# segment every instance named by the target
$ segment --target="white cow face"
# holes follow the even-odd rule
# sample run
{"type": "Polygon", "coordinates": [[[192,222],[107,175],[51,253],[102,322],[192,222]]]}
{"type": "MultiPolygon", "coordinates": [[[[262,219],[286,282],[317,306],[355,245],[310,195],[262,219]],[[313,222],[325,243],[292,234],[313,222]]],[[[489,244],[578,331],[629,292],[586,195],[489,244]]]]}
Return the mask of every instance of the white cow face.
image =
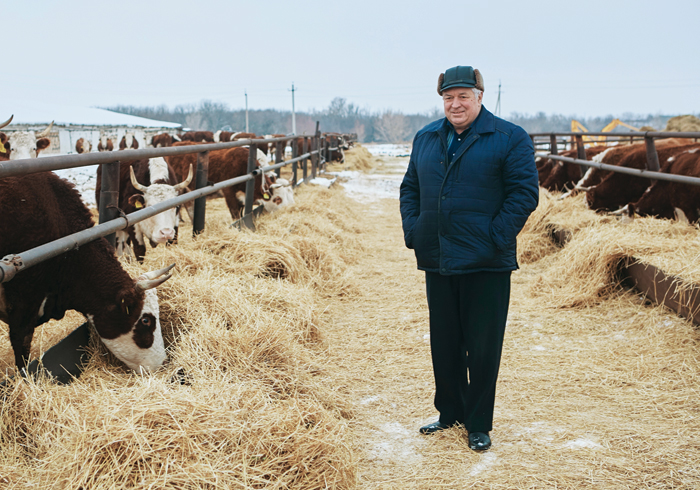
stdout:
{"type": "Polygon", "coordinates": [[[163,365],[167,357],[165,350],[159,318],[159,303],[155,289],[150,289],[144,292],[144,305],[141,315],[130,331],[114,339],[100,338],[106,347],[118,358],[130,368],[137,372],[142,369],[147,372],[153,372],[163,365]]]}
{"type": "MultiPolygon", "coordinates": [[[[175,236],[175,231],[179,225],[179,212],[174,208],[158,214],[135,225],[136,237],[143,246],[143,237],[148,239],[155,245],[173,240],[175,236]]],[[[191,182],[193,175],[192,165],[190,166],[189,175],[185,181],[175,185],[157,183],[145,186],[137,182],[132,168],[131,175],[132,185],[143,194],[132,195],[128,200],[136,209],[154,205],[178,196],[183,189],[191,182]]],[[[149,159],[149,171],[151,181],[167,181],[169,177],[168,165],[162,157],[149,159]]]]}
{"type": "Polygon", "coordinates": [[[50,145],[50,140],[47,138],[38,136],[35,131],[19,131],[9,134],[9,139],[11,147],[10,159],[12,160],[32,158],[36,158],[39,152],[50,145]]]}
{"type": "MultiPolygon", "coordinates": [[[[137,239],[141,235],[147,238],[154,244],[165,243],[175,238],[175,230],[179,225],[179,216],[175,208],[164,211],[135,225],[137,235],[137,239]]],[[[142,194],[131,196],[129,202],[137,208],[141,208],[154,205],[164,201],[178,196],[179,192],[172,185],[162,184],[153,184],[147,187],[147,191],[142,194]]]]}
{"type": "MultiPolygon", "coordinates": [[[[164,345],[159,317],[159,304],[155,288],[171,277],[169,273],[175,264],[156,271],[145,273],[135,280],[134,286],[136,293],[140,290],[144,292],[144,299],[143,306],[137,320],[127,332],[114,338],[105,338],[100,334],[101,340],[110,351],[130,368],[137,371],[153,372],[163,365],[167,358],[164,345]]],[[[92,315],[88,315],[88,319],[95,327],[99,334],[102,330],[102,325],[94,325],[95,319],[92,315]]],[[[127,308],[122,312],[129,316],[134,313],[127,308]]],[[[124,303],[120,306],[124,309],[124,303]]]]}
{"type": "Polygon", "coordinates": [[[270,199],[261,201],[267,212],[273,212],[290,205],[294,204],[294,194],[290,182],[285,179],[277,178],[269,187],[269,191],[270,199]]]}

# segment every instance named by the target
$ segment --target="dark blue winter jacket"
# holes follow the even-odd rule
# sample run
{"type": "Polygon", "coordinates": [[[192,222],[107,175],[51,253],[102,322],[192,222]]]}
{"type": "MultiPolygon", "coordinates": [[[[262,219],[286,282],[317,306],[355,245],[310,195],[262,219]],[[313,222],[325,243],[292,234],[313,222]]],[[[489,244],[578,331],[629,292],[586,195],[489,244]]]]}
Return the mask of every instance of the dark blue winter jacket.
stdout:
{"type": "Polygon", "coordinates": [[[516,237],[538,203],[538,179],[532,142],[527,133],[520,127],[496,117],[483,107],[459,147],[452,162],[448,164],[447,153],[447,134],[451,129],[448,121],[444,118],[429,124],[418,132],[414,139],[410,161],[400,189],[400,207],[406,246],[415,251],[419,269],[449,275],[485,271],[510,271],[518,268],[516,257],[516,237]]]}

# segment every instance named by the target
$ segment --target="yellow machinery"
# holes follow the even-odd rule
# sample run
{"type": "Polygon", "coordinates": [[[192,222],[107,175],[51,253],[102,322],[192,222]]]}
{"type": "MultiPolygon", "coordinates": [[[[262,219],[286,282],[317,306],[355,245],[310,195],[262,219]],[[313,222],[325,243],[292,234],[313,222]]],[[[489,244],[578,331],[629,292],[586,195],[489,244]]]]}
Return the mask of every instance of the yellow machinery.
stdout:
{"type": "MultiPolygon", "coordinates": [[[[640,131],[639,129],[621,121],[619,119],[615,118],[602,129],[601,132],[609,132],[618,126],[626,127],[635,131],[640,131]]],[[[606,136],[582,136],[584,143],[589,143],[597,145],[606,144],[607,138],[606,136]]],[[[572,119],[571,124],[571,132],[589,132],[587,128],[577,120],[572,119]]]]}

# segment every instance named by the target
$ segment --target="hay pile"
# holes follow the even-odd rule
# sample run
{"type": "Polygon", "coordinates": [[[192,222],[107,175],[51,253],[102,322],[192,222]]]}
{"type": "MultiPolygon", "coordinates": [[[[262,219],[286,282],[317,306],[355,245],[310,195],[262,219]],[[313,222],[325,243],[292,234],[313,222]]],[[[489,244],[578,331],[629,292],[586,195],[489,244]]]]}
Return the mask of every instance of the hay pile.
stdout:
{"type": "Polygon", "coordinates": [[[553,235],[559,233],[573,233],[594,223],[600,221],[603,217],[587,209],[581,196],[559,200],[560,193],[552,193],[541,187],[538,207],[530,216],[517,240],[518,260],[519,264],[527,264],[535,262],[558,251],[560,247],[553,235]]]}
{"type": "Polygon", "coordinates": [[[345,152],[345,163],[341,165],[343,170],[353,170],[364,171],[369,170],[375,167],[375,163],[374,158],[370,152],[364,147],[357,142],[353,147],[345,152]]]}
{"type": "Polygon", "coordinates": [[[700,131],[700,120],[698,117],[691,115],[682,115],[671,118],[668,122],[664,131],[685,132],[693,132],[700,131]]]}
{"type": "Polygon", "coordinates": [[[548,307],[586,307],[600,303],[603,299],[620,293],[619,280],[616,274],[623,259],[633,257],[642,262],[652,264],[677,277],[687,284],[700,284],[700,233],[696,227],[670,220],[662,220],[651,218],[637,218],[631,222],[612,216],[600,215],[586,209],[582,195],[558,201],[552,194],[542,191],[540,205],[530,218],[518,239],[519,259],[523,265],[546,259],[546,269],[530,286],[530,293],[548,307]],[[570,232],[570,240],[561,250],[552,239],[553,230],[566,230],[570,232]]]}
{"type": "MultiPolygon", "coordinates": [[[[45,380],[10,381],[0,405],[0,482],[7,488],[288,488],[352,488],[356,481],[356,457],[350,449],[351,437],[347,422],[353,410],[326,376],[326,354],[319,300],[322,296],[352,295],[358,288],[346,271],[361,251],[356,234],[361,228],[342,192],[305,187],[297,192],[297,205],[277,215],[259,219],[257,234],[228,228],[230,217],[222,200],[208,202],[206,232],[195,241],[190,238],[191,228],[181,227],[179,245],[149,250],[143,268],[150,270],[175,261],[175,275],[159,288],[161,320],[171,363],[154,375],[141,376],[129,372],[97,340],[92,343],[90,360],[82,377],[69,386],[57,386],[45,380]]],[[[126,264],[133,276],[142,270],[141,266],[126,264]]]]}

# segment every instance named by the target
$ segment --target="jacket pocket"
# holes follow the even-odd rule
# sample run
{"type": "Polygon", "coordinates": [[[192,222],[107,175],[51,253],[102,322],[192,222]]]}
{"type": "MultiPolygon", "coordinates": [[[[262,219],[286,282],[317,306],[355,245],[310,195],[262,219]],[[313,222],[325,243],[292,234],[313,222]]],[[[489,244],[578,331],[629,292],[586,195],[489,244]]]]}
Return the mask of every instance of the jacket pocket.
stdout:
{"type": "Polygon", "coordinates": [[[482,265],[492,260],[496,255],[497,248],[491,237],[491,217],[484,215],[463,214],[458,212],[453,214],[451,232],[449,237],[454,247],[453,252],[458,262],[464,262],[464,266],[471,267],[482,265]]]}

